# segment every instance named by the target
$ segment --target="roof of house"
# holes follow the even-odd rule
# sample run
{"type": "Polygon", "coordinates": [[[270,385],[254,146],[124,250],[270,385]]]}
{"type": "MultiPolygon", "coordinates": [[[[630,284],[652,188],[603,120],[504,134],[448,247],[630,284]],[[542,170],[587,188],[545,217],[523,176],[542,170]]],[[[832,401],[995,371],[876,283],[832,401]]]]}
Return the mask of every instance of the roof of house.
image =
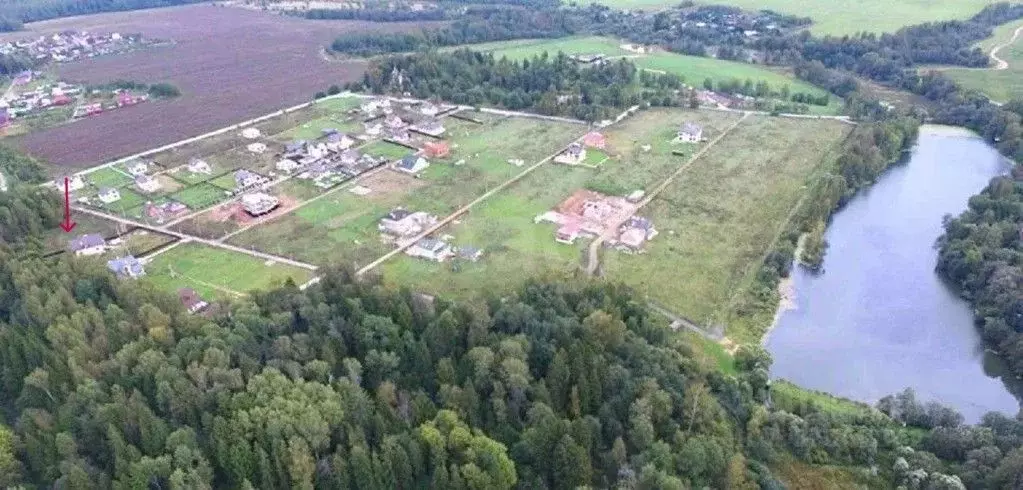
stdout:
{"type": "Polygon", "coordinates": [[[286,150],[290,152],[302,150],[306,146],[307,142],[304,140],[298,140],[293,142],[286,145],[286,150]]]}
{"type": "Polygon", "coordinates": [[[239,169],[234,174],[236,182],[239,183],[251,178],[260,178],[260,175],[245,169],[239,169]]]}
{"type": "Polygon", "coordinates": [[[95,234],[84,234],[70,241],[69,247],[71,251],[77,251],[99,246],[105,245],[106,241],[101,235],[95,234]]]}
{"type": "Polygon", "coordinates": [[[703,128],[699,125],[695,123],[689,122],[685,122],[681,127],[680,131],[687,134],[696,134],[702,132],[703,128]]]}
{"type": "Polygon", "coordinates": [[[407,155],[401,159],[397,166],[404,169],[413,169],[421,159],[423,158],[412,154],[407,155]]]}
{"type": "Polygon", "coordinates": [[[340,154],[340,158],[347,160],[356,160],[360,157],[360,153],[356,150],[353,149],[349,149],[344,151],[340,154]]]}
{"type": "Polygon", "coordinates": [[[396,208],[386,215],[385,218],[386,219],[394,221],[399,221],[412,214],[411,212],[405,209],[400,208],[396,208]]]}
{"type": "Polygon", "coordinates": [[[606,141],[606,137],[602,134],[598,132],[594,131],[586,134],[583,139],[583,143],[591,145],[596,144],[600,144],[606,141]]]}
{"type": "Polygon", "coordinates": [[[416,243],[416,246],[421,249],[427,250],[433,252],[437,252],[447,247],[449,245],[441,240],[430,238],[423,238],[416,243]]]}
{"type": "Polygon", "coordinates": [[[205,302],[195,290],[191,288],[182,288],[178,290],[179,298],[182,303],[187,309],[191,309],[205,302]]]}
{"type": "Polygon", "coordinates": [[[142,264],[133,256],[127,256],[118,258],[108,261],[108,268],[118,274],[122,274],[126,269],[135,275],[141,275],[144,271],[142,264]]]}
{"type": "Polygon", "coordinates": [[[627,222],[626,226],[630,228],[635,228],[644,230],[648,230],[653,228],[653,223],[648,218],[636,216],[632,216],[627,222]]]}
{"type": "Polygon", "coordinates": [[[155,181],[155,180],[152,176],[146,175],[142,174],[144,175],[138,175],[135,179],[136,184],[143,185],[155,181]]]}

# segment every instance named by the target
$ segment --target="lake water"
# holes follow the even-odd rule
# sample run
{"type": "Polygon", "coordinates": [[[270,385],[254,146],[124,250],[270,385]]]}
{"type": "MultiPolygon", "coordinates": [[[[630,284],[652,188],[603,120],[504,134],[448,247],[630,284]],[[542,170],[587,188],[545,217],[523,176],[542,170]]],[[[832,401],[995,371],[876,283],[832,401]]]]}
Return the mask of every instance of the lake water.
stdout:
{"type": "Polygon", "coordinates": [[[774,359],[772,375],[808,388],[870,403],[911,386],[921,399],[936,399],[959,410],[972,423],[984,413],[993,410],[1015,415],[1020,406],[998,378],[993,377],[992,356],[986,356],[973,323],[969,305],[950,290],[935,272],[937,253],[935,242],[942,232],[942,216],[963,212],[970,196],[979,192],[991,179],[1009,168],[999,154],[981,139],[952,128],[925,126],[907,164],[896,166],[834,216],[826,235],[829,245],[820,275],[796,267],[793,272],[793,308],[782,313],[766,344],[774,359]]]}

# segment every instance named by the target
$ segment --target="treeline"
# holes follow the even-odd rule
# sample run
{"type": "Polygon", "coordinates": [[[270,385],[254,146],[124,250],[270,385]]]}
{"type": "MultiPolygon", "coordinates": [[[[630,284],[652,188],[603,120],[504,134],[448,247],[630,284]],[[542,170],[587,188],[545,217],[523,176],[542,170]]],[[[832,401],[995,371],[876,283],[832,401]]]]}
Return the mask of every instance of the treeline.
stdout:
{"type": "Polygon", "coordinates": [[[0,4],[0,30],[7,31],[19,30],[23,23],[32,22],[56,18],[106,12],[133,10],[180,5],[195,3],[200,3],[207,0],[2,0],[0,4]]]}
{"type": "Polygon", "coordinates": [[[167,98],[180,96],[181,92],[175,85],[165,82],[150,84],[129,80],[117,80],[106,84],[95,86],[90,86],[86,89],[122,90],[144,91],[154,98],[167,98]]]}
{"type": "Polygon", "coordinates": [[[939,243],[940,249],[938,271],[960,290],[973,304],[978,326],[987,345],[998,352],[1006,360],[1013,375],[1023,377],[1023,174],[1017,166],[1015,178],[1009,176],[995,178],[984,191],[970,199],[968,209],[957,217],[945,219],[945,233],[939,243]]]}
{"type": "Polygon", "coordinates": [[[736,94],[758,98],[779,98],[783,100],[790,100],[795,103],[822,106],[827,106],[830,102],[830,97],[826,92],[816,95],[802,92],[792,93],[788,85],[783,85],[777,90],[764,80],[754,81],[748,78],[744,80],[737,78],[716,81],[708,77],[703,82],[704,89],[732,95],[736,94]]]}
{"type": "Polygon", "coordinates": [[[447,19],[449,15],[445,9],[435,8],[419,10],[403,9],[369,8],[343,9],[324,9],[317,8],[297,12],[297,14],[308,19],[319,20],[361,20],[377,22],[437,21],[447,19]]]}
{"type": "Polygon", "coordinates": [[[561,52],[552,57],[545,54],[521,61],[513,61],[506,58],[496,59],[493,55],[466,50],[459,50],[449,53],[430,52],[403,56],[391,56],[375,61],[359,83],[348,84],[348,89],[382,93],[408,93],[417,98],[435,98],[467,105],[492,105],[514,110],[529,110],[548,115],[567,116],[590,121],[602,120],[615,116],[625,108],[644,103],[660,106],[681,105],[687,101],[677,91],[683,87],[679,77],[641,72],[630,62],[624,59],[597,66],[585,67],[573,62],[561,52]]]}
{"type": "Polygon", "coordinates": [[[570,9],[533,10],[522,8],[509,8],[505,6],[487,7],[473,7],[465,14],[465,18],[455,21],[448,27],[424,31],[420,33],[404,33],[382,34],[376,33],[345,35],[334,40],[330,48],[336,52],[361,56],[414,51],[428,48],[524,38],[552,38],[568,36],[575,32],[574,24],[570,9]]]}

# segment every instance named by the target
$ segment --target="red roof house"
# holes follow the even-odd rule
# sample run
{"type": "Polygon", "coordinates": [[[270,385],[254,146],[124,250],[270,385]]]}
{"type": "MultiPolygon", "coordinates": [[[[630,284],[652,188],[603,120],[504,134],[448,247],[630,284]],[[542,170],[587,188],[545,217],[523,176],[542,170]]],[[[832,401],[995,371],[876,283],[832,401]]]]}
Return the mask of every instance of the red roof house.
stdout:
{"type": "Polygon", "coordinates": [[[61,106],[66,105],[71,103],[71,98],[66,95],[58,95],[54,97],[52,101],[52,105],[57,106],[61,106]]]}
{"type": "Polygon", "coordinates": [[[441,141],[439,142],[429,142],[424,145],[424,150],[428,158],[442,158],[448,156],[450,153],[450,147],[447,142],[441,141]]]}
{"type": "Polygon", "coordinates": [[[583,143],[587,146],[600,149],[604,149],[606,146],[606,138],[603,134],[594,131],[586,134],[583,138],[583,143]]]}

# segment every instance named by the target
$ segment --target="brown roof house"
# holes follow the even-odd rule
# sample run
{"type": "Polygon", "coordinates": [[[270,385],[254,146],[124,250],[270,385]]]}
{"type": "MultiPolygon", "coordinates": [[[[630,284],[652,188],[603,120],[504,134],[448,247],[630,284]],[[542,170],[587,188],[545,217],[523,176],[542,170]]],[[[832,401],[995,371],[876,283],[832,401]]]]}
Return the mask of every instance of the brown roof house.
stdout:
{"type": "Polygon", "coordinates": [[[424,151],[427,156],[431,158],[444,158],[450,154],[450,147],[448,143],[444,141],[439,141],[437,142],[427,142],[424,146],[424,151]]]}
{"type": "Polygon", "coordinates": [[[586,134],[583,138],[583,144],[586,146],[600,149],[604,149],[607,143],[606,136],[599,132],[593,131],[586,134]]]}
{"type": "Polygon", "coordinates": [[[183,288],[178,290],[179,299],[184,307],[190,314],[194,314],[206,308],[209,304],[208,302],[204,301],[198,293],[192,288],[183,288]]]}

